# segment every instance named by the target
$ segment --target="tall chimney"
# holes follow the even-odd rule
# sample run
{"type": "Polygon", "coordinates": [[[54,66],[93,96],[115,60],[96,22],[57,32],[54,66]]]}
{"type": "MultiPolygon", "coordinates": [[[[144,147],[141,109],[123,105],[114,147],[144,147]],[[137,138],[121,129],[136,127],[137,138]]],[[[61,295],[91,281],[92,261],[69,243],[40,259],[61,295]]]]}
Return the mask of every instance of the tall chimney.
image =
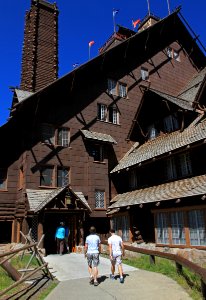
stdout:
{"type": "Polygon", "coordinates": [[[20,89],[31,92],[35,92],[56,80],[58,77],[58,14],[59,12],[56,4],[52,4],[44,0],[31,0],[31,8],[26,14],[23,49],[21,79],[20,89]]]}

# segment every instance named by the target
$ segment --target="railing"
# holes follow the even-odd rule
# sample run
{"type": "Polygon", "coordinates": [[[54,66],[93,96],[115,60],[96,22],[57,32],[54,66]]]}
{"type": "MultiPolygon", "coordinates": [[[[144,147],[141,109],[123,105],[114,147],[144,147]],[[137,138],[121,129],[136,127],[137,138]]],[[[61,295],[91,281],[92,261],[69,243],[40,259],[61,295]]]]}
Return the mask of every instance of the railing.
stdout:
{"type": "Polygon", "coordinates": [[[6,294],[9,291],[15,288],[32,277],[35,274],[41,270],[42,272],[43,270],[44,275],[48,276],[52,279],[54,278],[53,277],[48,268],[48,263],[45,262],[38,249],[38,243],[31,243],[24,246],[14,250],[0,254],[0,267],[2,267],[15,282],[4,290],[0,291],[0,299],[4,299],[1,297],[6,294]],[[23,256],[25,252],[26,251],[30,251],[31,255],[30,259],[25,268],[21,270],[17,270],[11,263],[11,258],[12,258],[16,255],[20,255],[21,251],[23,256]],[[33,267],[35,268],[29,269],[29,267],[31,262],[34,257],[35,257],[37,261],[39,266],[33,267]]]}
{"type": "MultiPolygon", "coordinates": [[[[126,251],[127,250],[133,252],[149,255],[150,259],[150,263],[155,263],[155,256],[168,259],[174,261],[176,265],[176,269],[178,274],[183,274],[182,269],[183,266],[189,269],[196,274],[200,276],[201,280],[201,290],[203,299],[206,300],[206,269],[201,267],[185,258],[175,254],[167,253],[156,250],[151,250],[132,246],[128,245],[124,245],[126,251]]],[[[107,245],[107,241],[102,241],[101,243],[105,245],[107,245]]]]}

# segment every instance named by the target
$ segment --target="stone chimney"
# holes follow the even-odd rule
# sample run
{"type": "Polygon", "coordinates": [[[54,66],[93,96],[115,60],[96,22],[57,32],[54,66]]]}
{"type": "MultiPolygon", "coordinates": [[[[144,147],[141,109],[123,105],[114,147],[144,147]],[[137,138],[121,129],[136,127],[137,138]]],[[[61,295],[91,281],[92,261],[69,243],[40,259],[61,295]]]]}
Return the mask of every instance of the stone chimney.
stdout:
{"type": "Polygon", "coordinates": [[[56,4],[52,4],[44,0],[31,0],[31,9],[26,13],[24,34],[24,38],[22,60],[21,80],[20,89],[26,91],[35,92],[46,86],[54,81],[58,78],[58,10],[56,4]]]}

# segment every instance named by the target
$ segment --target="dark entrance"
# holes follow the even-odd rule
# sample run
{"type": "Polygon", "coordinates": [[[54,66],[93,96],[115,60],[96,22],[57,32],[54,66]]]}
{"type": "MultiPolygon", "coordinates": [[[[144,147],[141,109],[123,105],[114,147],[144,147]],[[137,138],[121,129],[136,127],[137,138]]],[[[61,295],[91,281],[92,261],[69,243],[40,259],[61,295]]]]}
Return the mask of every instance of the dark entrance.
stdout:
{"type": "Polygon", "coordinates": [[[76,216],[71,214],[59,213],[46,213],[44,219],[44,232],[45,236],[44,241],[44,246],[46,251],[46,255],[51,254],[56,254],[56,245],[55,236],[56,230],[60,223],[61,222],[65,222],[65,227],[69,227],[69,238],[68,242],[69,246],[69,251],[71,252],[76,242],[76,216]]]}
{"type": "Polygon", "coordinates": [[[1,221],[0,224],[0,229],[1,227],[0,234],[0,241],[1,245],[3,243],[11,243],[11,238],[12,226],[12,222],[10,221],[1,221]]]}

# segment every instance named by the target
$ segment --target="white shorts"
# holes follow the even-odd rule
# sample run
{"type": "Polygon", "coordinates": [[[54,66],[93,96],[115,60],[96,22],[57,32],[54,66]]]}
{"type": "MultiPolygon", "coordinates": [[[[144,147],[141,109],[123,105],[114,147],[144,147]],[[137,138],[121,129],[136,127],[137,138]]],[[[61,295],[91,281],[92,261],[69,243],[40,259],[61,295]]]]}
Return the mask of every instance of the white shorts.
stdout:
{"type": "Polygon", "coordinates": [[[121,264],[122,264],[122,256],[118,254],[119,255],[112,255],[111,263],[114,265],[116,264],[117,266],[121,264]]]}

